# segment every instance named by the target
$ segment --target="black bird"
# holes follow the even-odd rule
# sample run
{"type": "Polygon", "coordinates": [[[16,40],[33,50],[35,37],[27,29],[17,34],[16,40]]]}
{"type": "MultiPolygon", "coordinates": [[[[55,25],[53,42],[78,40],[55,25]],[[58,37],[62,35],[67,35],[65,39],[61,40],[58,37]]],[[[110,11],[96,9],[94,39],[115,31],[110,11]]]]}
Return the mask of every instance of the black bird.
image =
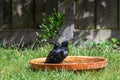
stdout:
{"type": "Polygon", "coordinates": [[[59,63],[63,61],[67,56],[69,51],[68,46],[68,41],[64,41],[64,43],[63,41],[61,47],[59,43],[55,44],[53,49],[48,55],[46,59],[45,63],[59,63]]]}

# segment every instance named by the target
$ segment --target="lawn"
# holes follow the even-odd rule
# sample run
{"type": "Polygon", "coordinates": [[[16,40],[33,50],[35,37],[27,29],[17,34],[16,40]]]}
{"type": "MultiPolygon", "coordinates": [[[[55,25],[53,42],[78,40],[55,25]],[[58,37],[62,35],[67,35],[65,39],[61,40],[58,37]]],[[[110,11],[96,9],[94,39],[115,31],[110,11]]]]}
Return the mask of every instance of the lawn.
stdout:
{"type": "Polygon", "coordinates": [[[86,56],[97,56],[104,57],[108,59],[108,66],[104,69],[102,69],[98,71],[82,71],[78,72],[62,70],[60,71],[50,71],[46,70],[42,71],[34,71],[30,68],[29,61],[32,59],[43,57],[47,56],[48,53],[52,48],[54,46],[50,45],[46,45],[46,46],[38,48],[34,50],[26,49],[24,51],[16,49],[17,48],[13,49],[10,48],[6,49],[0,48],[0,80],[120,80],[120,51],[115,50],[110,47],[112,46],[106,45],[99,45],[98,47],[89,45],[86,47],[77,47],[73,45],[69,45],[70,52],[69,55],[86,56]]]}

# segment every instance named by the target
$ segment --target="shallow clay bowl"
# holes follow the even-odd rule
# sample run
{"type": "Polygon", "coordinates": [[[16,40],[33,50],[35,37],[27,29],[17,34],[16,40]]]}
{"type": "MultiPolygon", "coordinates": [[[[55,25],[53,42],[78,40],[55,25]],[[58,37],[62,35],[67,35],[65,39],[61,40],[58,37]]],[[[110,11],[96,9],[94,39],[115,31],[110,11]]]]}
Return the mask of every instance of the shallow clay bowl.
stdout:
{"type": "Polygon", "coordinates": [[[65,70],[88,70],[95,69],[99,69],[103,68],[107,66],[107,59],[105,58],[99,57],[85,56],[69,56],[67,57],[66,57],[62,63],[55,64],[45,63],[44,63],[46,59],[47,58],[40,58],[34,59],[30,61],[30,64],[33,69],[40,70],[41,69],[42,70],[46,69],[55,70],[67,69],[65,70]]]}

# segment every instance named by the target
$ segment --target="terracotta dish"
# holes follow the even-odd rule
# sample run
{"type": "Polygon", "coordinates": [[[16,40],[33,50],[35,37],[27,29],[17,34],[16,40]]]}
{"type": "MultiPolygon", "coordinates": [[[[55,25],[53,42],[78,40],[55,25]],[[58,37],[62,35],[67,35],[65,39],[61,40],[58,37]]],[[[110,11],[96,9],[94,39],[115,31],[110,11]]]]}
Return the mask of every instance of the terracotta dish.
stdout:
{"type": "Polygon", "coordinates": [[[69,57],[65,58],[63,62],[61,63],[56,64],[44,63],[46,58],[40,58],[34,59],[30,61],[30,64],[33,69],[40,70],[48,69],[53,70],[59,70],[63,69],[70,70],[87,70],[96,69],[100,69],[106,67],[108,63],[107,64],[107,59],[105,58],[99,57],[85,56],[67,56],[69,57]]]}

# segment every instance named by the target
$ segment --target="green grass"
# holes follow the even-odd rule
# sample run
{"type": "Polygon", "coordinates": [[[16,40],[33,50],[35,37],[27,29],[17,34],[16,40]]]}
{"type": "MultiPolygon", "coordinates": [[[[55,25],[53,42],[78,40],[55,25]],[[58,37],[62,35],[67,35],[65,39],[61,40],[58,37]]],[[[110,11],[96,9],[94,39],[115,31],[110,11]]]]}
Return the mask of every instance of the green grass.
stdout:
{"type": "Polygon", "coordinates": [[[108,46],[104,47],[96,48],[91,47],[87,47],[79,48],[81,47],[76,47],[72,45],[69,46],[70,50],[69,56],[70,55],[87,56],[97,56],[104,57],[108,59],[108,66],[104,69],[102,69],[98,71],[84,71],[78,72],[62,70],[60,71],[51,71],[45,70],[35,71],[31,70],[29,63],[30,60],[33,59],[47,56],[48,52],[52,49],[52,46],[50,45],[46,45],[46,46],[39,48],[35,50],[25,49],[27,50],[21,51],[23,50],[11,49],[6,49],[0,48],[0,80],[120,80],[120,52],[112,49],[112,48],[108,46]]]}

